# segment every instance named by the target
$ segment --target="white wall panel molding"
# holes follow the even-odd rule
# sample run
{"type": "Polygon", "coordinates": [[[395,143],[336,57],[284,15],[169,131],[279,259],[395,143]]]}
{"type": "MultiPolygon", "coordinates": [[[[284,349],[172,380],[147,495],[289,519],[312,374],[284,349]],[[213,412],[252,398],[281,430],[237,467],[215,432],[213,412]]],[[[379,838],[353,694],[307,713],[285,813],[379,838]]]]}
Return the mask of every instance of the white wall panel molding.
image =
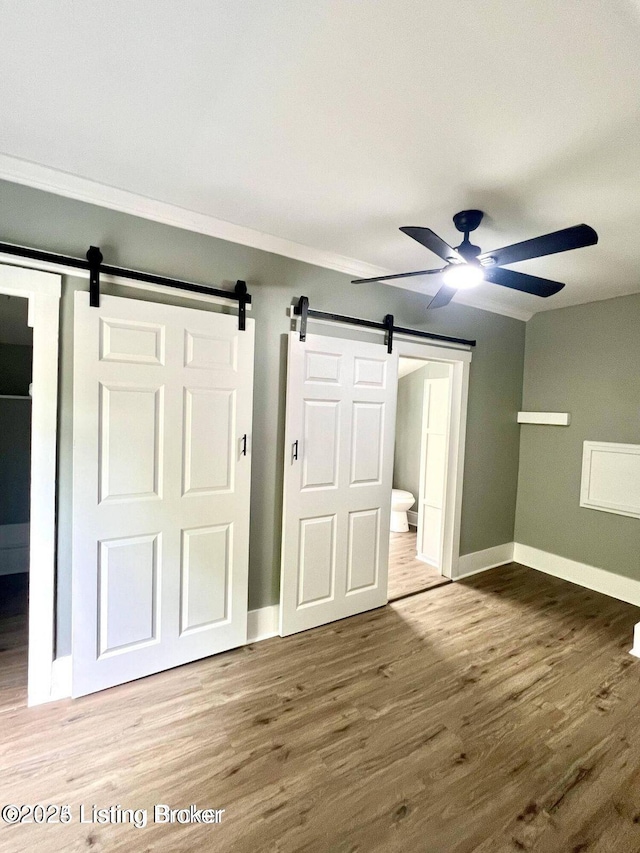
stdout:
{"type": "Polygon", "coordinates": [[[587,508],[636,518],[640,519],[640,444],[627,444],[585,441],[583,447],[583,456],[580,506],[587,508]]]}
{"type": "MultiPolygon", "coordinates": [[[[181,207],[8,155],[0,153],[0,178],[12,182],[185,230],[206,235],[347,274],[355,278],[373,277],[395,272],[352,258],[295,242],[181,207]]],[[[456,302],[525,321],[531,318],[534,312],[517,309],[496,299],[461,292],[456,295],[456,302]]],[[[419,286],[405,288],[419,290],[419,286]]],[[[77,275],[77,271],[68,274],[77,275]]]]}
{"type": "Polygon", "coordinates": [[[586,564],[553,554],[519,543],[515,543],[513,560],[523,565],[576,584],[586,588],[632,604],[640,607],[640,580],[629,578],[586,564]]]}
{"type": "Polygon", "coordinates": [[[457,580],[512,562],[513,558],[514,542],[509,542],[503,544],[479,551],[460,556],[457,570],[453,577],[457,580]]]}

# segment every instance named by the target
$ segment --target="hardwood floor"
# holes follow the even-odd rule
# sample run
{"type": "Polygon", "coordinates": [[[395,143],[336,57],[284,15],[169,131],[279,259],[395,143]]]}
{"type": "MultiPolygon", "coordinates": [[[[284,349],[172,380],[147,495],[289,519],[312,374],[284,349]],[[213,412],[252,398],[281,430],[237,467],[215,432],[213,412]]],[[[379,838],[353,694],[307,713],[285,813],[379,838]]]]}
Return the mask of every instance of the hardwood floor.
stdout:
{"type": "Polygon", "coordinates": [[[66,826],[0,826],[0,852],[141,851],[244,853],[401,853],[633,853],[640,850],[640,662],[628,655],[638,609],[513,564],[304,634],[265,641],[89,697],[28,710],[22,706],[26,695],[2,679],[0,690],[0,803],[70,803],[74,820],[66,826]],[[154,803],[226,809],[219,825],[79,824],[78,804],[150,809],[154,803]]]}
{"type": "Polygon", "coordinates": [[[408,533],[390,533],[388,596],[390,601],[424,590],[451,582],[442,576],[438,570],[421,561],[416,559],[416,544],[417,534],[415,528],[410,528],[408,533]]]}

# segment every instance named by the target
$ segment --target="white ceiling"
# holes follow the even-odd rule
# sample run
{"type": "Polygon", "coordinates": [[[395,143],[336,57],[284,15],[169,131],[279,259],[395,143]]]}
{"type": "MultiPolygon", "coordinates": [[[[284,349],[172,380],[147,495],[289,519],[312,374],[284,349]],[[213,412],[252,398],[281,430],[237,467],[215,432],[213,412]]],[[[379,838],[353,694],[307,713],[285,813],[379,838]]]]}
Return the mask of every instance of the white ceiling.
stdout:
{"type": "MultiPolygon", "coordinates": [[[[468,300],[518,315],[640,290],[640,7],[637,0],[462,0],[378,0],[369,4],[350,0],[244,0],[142,0],[84,4],[67,1],[18,0],[2,3],[0,134],[0,175],[37,184],[36,173],[11,157],[52,168],[46,185],[64,193],[107,203],[104,187],[74,182],[73,175],[182,208],[185,227],[206,231],[210,217],[244,228],[229,231],[230,238],[353,272],[402,271],[439,265],[436,257],[397,230],[400,225],[428,225],[454,245],[459,241],[450,216],[464,207],[480,207],[487,217],[472,239],[485,250],[585,221],[600,233],[599,245],[514,267],[567,282],[566,289],[548,301],[483,284],[468,300]]],[[[159,219],[142,199],[138,208],[159,219]]],[[[427,289],[434,279],[412,284],[427,289]]]]}

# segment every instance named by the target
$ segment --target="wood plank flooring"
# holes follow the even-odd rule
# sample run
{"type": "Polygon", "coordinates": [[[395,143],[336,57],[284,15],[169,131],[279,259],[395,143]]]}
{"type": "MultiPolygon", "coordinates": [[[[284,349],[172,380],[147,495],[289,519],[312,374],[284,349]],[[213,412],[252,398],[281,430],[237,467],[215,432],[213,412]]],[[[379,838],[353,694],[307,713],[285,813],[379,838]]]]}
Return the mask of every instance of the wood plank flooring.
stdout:
{"type": "Polygon", "coordinates": [[[4,745],[4,732],[2,711],[13,708],[19,703],[26,704],[26,677],[28,630],[28,574],[0,575],[0,752],[4,745]]]}
{"type": "Polygon", "coordinates": [[[269,853],[481,853],[635,853],[640,850],[640,662],[628,655],[638,609],[513,564],[400,601],[375,611],[285,639],[274,638],[99,694],[26,710],[24,691],[2,677],[0,688],[0,803],[70,803],[75,818],[69,825],[0,826],[0,853],[66,851],[269,853]],[[78,823],[78,804],[150,809],[154,803],[226,809],[219,825],[102,825],[78,823]]]}
{"type": "Polygon", "coordinates": [[[417,534],[415,528],[410,528],[408,533],[390,533],[388,597],[392,601],[410,594],[442,585],[451,582],[442,576],[438,570],[421,561],[416,559],[416,544],[417,534]]]}

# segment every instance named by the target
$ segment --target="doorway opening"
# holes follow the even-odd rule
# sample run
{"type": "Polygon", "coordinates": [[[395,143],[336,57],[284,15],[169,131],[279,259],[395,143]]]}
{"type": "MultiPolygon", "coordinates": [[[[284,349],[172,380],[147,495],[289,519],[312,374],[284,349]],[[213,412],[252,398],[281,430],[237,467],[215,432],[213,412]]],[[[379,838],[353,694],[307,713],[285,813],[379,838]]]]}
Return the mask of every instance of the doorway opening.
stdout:
{"type": "Polygon", "coordinates": [[[28,648],[30,488],[31,454],[31,386],[33,343],[33,333],[28,324],[28,299],[0,293],[0,672],[3,687],[10,687],[5,697],[15,697],[16,690],[23,694],[26,688],[28,648]]]}
{"type": "Polygon", "coordinates": [[[443,550],[445,515],[447,495],[447,471],[449,454],[453,379],[453,364],[401,355],[398,368],[398,384],[389,559],[388,596],[391,601],[449,583],[451,579],[443,575],[443,550]]]}

